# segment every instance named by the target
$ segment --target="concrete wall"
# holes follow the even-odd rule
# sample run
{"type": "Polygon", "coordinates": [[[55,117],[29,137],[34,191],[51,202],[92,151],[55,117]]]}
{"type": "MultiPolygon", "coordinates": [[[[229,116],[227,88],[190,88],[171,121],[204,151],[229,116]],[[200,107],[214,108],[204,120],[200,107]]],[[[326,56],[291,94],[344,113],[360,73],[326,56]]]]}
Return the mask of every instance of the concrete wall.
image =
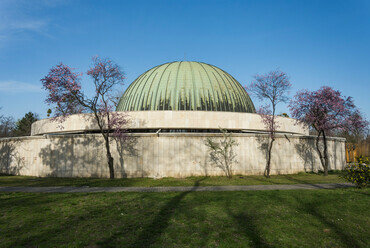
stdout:
{"type": "MultiPolygon", "coordinates": [[[[109,173],[107,165],[103,140],[100,134],[88,134],[84,135],[62,135],[34,136],[22,138],[0,139],[0,173],[35,176],[76,177],[108,177],[109,173]]],[[[217,167],[210,161],[205,143],[205,139],[210,136],[216,139],[221,138],[222,134],[177,133],[165,133],[158,136],[154,134],[135,134],[128,144],[120,144],[113,141],[111,145],[114,159],[116,177],[182,177],[208,175],[224,175],[223,171],[217,167]]],[[[314,145],[314,138],[310,136],[278,135],[274,144],[271,168],[271,174],[278,174],[295,173],[305,171],[315,171],[322,169],[314,145]]],[[[233,166],[233,174],[263,174],[266,161],[267,136],[259,134],[234,134],[233,136],[239,144],[235,149],[237,156],[238,163],[233,166]]],[[[330,169],[342,169],[345,165],[345,150],[344,139],[338,138],[329,138],[330,169]]]]}
{"type": "MultiPolygon", "coordinates": [[[[130,122],[126,128],[137,129],[218,129],[221,127],[230,130],[243,130],[266,131],[265,125],[258,114],[246,113],[207,111],[134,111],[130,112],[116,112],[119,114],[126,115],[130,122]]],[[[80,132],[91,130],[98,130],[98,127],[92,115],[90,114],[79,114],[70,116],[61,124],[50,119],[46,119],[40,120],[32,124],[32,135],[38,135],[55,133],[80,132]],[[59,126],[63,126],[62,130],[59,126]]],[[[308,129],[301,125],[296,125],[296,120],[289,118],[276,116],[279,126],[277,131],[281,132],[303,134],[308,135],[308,129]]]]}

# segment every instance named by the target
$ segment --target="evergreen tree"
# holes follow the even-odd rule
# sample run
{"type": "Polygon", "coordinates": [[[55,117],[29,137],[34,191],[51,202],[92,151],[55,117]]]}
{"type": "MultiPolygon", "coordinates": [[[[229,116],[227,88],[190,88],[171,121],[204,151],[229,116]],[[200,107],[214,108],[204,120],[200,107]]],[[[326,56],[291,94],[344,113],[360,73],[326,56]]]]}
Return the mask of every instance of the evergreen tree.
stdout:
{"type": "Polygon", "coordinates": [[[29,112],[27,113],[26,113],[24,117],[16,122],[16,126],[13,133],[15,137],[16,136],[30,136],[31,134],[31,127],[32,123],[38,120],[38,115],[35,113],[29,112]]]}

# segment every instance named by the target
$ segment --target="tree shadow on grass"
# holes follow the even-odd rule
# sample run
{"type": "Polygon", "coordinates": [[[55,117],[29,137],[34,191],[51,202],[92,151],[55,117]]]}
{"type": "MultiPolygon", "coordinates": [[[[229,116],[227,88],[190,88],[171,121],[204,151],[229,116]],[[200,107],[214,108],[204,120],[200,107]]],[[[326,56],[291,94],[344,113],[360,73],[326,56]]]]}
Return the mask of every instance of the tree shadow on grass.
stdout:
{"type": "Polygon", "coordinates": [[[322,223],[329,227],[330,227],[331,231],[332,229],[336,235],[341,241],[344,244],[348,247],[361,247],[357,240],[348,235],[346,231],[342,229],[337,225],[331,221],[330,221],[316,209],[321,205],[316,203],[310,202],[311,203],[301,204],[300,209],[301,209],[317,219],[322,223]]]}
{"type": "Polygon", "coordinates": [[[357,194],[360,194],[365,196],[370,197],[370,192],[364,192],[361,190],[362,191],[358,190],[354,190],[353,192],[357,194]]]}
{"type": "Polygon", "coordinates": [[[11,196],[9,198],[5,197],[2,198],[0,202],[0,209],[4,209],[26,205],[30,206],[33,205],[40,205],[45,204],[51,202],[46,199],[42,197],[46,194],[44,193],[7,193],[3,192],[5,193],[0,193],[5,195],[8,194],[11,196]]]}
{"type": "Polygon", "coordinates": [[[284,178],[287,179],[292,182],[299,184],[307,184],[315,187],[319,189],[323,188],[322,186],[315,184],[313,184],[308,181],[300,179],[298,179],[288,175],[284,175],[284,178]]]}
{"type": "MultiPolygon", "coordinates": [[[[90,193],[53,194],[37,193],[25,193],[13,200],[14,195],[6,202],[2,200],[0,203],[0,208],[9,209],[16,205],[16,211],[20,211],[24,214],[30,214],[33,218],[17,219],[20,224],[7,226],[0,236],[12,237],[13,233],[22,233],[22,235],[8,239],[6,247],[58,247],[62,246],[73,247],[126,247],[130,245],[123,242],[122,237],[128,240],[130,236],[135,237],[135,232],[141,227],[134,221],[119,220],[120,216],[117,207],[121,207],[127,205],[126,201],[132,197],[114,197],[114,201],[108,199],[107,204],[101,199],[95,204],[80,205],[79,202],[84,202],[84,198],[87,197],[87,203],[94,200],[90,193]],[[106,232],[110,232],[118,228],[120,228],[121,233],[110,244],[108,241],[100,242],[96,245],[98,239],[102,236],[104,237],[106,232]],[[53,220],[44,217],[41,211],[46,211],[53,220]],[[112,213],[118,216],[112,220],[112,213]],[[36,232],[34,228],[42,224],[36,232]],[[81,230],[82,226],[86,230],[81,230]],[[61,201],[60,205],[56,204],[61,201]],[[80,239],[79,235],[83,236],[80,239]],[[56,214],[49,214],[53,212],[56,214]]],[[[104,194],[99,193],[98,198],[104,198],[104,194]]],[[[132,211],[127,212],[132,213],[132,211]]]]}
{"type": "Polygon", "coordinates": [[[257,181],[262,182],[265,184],[263,185],[270,185],[268,184],[277,185],[283,185],[287,183],[282,182],[278,182],[274,181],[274,179],[272,175],[270,178],[265,178],[267,177],[262,178],[259,176],[250,176],[252,179],[257,181]],[[266,183],[267,181],[269,184],[266,183]]]}
{"type": "MultiPolygon", "coordinates": [[[[299,179],[295,178],[290,175],[284,175],[284,177],[290,181],[294,182],[298,184],[307,184],[311,186],[315,186],[313,187],[320,189],[325,187],[319,186],[320,182],[316,183],[312,183],[311,181],[299,179]]],[[[313,172],[311,173],[319,176],[321,174],[313,172]]],[[[323,174],[320,176],[324,177],[323,174]]],[[[329,171],[329,175],[331,174],[329,171]]]]}
{"type": "Polygon", "coordinates": [[[250,239],[252,247],[261,247],[270,248],[274,247],[273,245],[269,244],[268,243],[263,237],[258,228],[256,223],[258,222],[255,217],[247,213],[246,210],[245,211],[236,213],[231,210],[229,206],[227,206],[227,212],[230,217],[232,217],[239,228],[239,230],[243,233],[250,239]]]}
{"type": "MultiPolygon", "coordinates": [[[[165,205],[154,218],[152,222],[144,228],[138,236],[132,243],[127,245],[127,247],[148,247],[156,243],[162,234],[167,228],[170,220],[172,216],[176,210],[179,206],[183,198],[191,192],[195,190],[205,178],[203,178],[196,181],[192,189],[188,191],[178,194],[165,204],[165,205]]],[[[119,230],[121,231],[117,232],[110,237],[98,243],[100,246],[107,247],[115,247],[116,243],[122,235],[125,235],[124,230],[119,230]]]]}
{"type": "MultiPolygon", "coordinates": [[[[297,174],[281,174],[279,175],[273,175],[269,178],[267,178],[259,176],[247,176],[250,178],[256,181],[262,182],[264,186],[265,185],[269,185],[269,184],[274,185],[278,185],[297,184],[308,184],[317,188],[324,188],[317,184],[325,183],[326,182],[321,182],[313,183],[311,179],[305,180],[300,177],[296,178],[297,174]],[[283,181],[282,182],[276,181],[280,179],[279,178],[287,180],[289,182],[283,181]],[[280,177],[278,178],[275,177],[280,177]]],[[[313,172],[309,174],[320,176],[319,175],[323,177],[324,179],[324,176],[317,173],[313,172]]],[[[331,183],[335,183],[337,182],[333,182],[331,183]]],[[[329,174],[330,176],[330,171],[329,174]]]]}
{"type": "MultiPolygon", "coordinates": [[[[284,182],[278,182],[274,180],[276,180],[273,175],[269,178],[263,178],[256,176],[249,176],[254,180],[265,183],[265,184],[263,185],[267,185],[271,184],[274,185],[285,185],[288,183],[284,182]],[[266,182],[270,183],[268,184],[266,184],[266,182]]],[[[307,181],[297,179],[288,175],[279,175],[279,176],[292,182],[294,182],[300,184],[309,184],[309,182],[307,181]]]]}
{"type": "MultiPolygon", "coordinates": [[[[342,243],[347,247],[361,247],[358,241],[350,235],[338,225],[331,220],[320,212],[320,207],[325,204],[330,204],[334,205],[334,203],[331,203],[330,200],[322,197],[318,200],[309,200],[305,201],[300,198],[298,194],[291,193],[296,204],[290,207],[296,211],[301,212],[310,216],[320,222],[334,232],[336,237],[340,239],[341,243],[342,243]]],[[[270,196],[278,202],[289,204],[285,200],[280,197],[279,198],[279,194],[274,194],[270,196]]],[[[290,204],[294,204],[291,201],[290,204]]],[[[318,195],[314,197],[319,197],[318,195]]]]}
{"type": "MultiPolygon", "coordinates": [[[[2,235],[12,235],[16,233],[35,233],[37,234],[20,235],[16,238],[12,238],[8,243],[9,247],[32,247],[45,246],[45,244],[50,244],[50,237],[59,236],[63,237],[62,233],[74,226],[77,225],[78,216],[83,216],[79,212],[71,218],[55,225],[55,223],[49,223],[56,226],[50,228],[46,227],[42,227],[37,232],[33,231],[43,222],[41,214],[37,217],[32,215],[38,212],[44,211],[49,208],[48,205],[54,202],[49,199],[48,194],[42,193],[28,193],[22,194],[18,193],[19,196],[15,200],[13,194],[11,198],[6,201],[2,200],[0,206],[2,208],[10,209],[16,207],[17,211],[21,211],[24,215],[27,211],[31,211],[32,218],[25,218],[20,222],[18,218],[19,225],[12,225],[7,226],[2,235]]],[[[62,194],[62,199],[58,197],[59,200],[65,201],[65,200],[69,201],[80,197],[80,194],[62,194]]],[[[58,245],[54,244],[53,246],[57,247],[58,245]]],[[[61,242],[59,245],[63,245],[61,242]]]]}

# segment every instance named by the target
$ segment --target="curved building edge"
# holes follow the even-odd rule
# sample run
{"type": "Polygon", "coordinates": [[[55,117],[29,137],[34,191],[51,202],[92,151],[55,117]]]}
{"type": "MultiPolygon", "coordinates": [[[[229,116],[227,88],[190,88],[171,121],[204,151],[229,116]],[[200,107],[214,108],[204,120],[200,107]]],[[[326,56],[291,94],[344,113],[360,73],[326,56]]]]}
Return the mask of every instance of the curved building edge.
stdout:
{"type": "MultiPolygon", "coordinates": [[[[205,130],[217,130],[221,128],[231,131],[238,132],[266,132],[266,128],[261,119],[260,115],[252,113],[229,112],[207,111],[133,111],[129,112],[116,112],[120,115],[125,116],[129,121],[128,125],[121,129],[141,131],[148,130],[175,130],[186,132],[186,130],[192,130],[201,132],[205,130]]],[[[58,134],[92,132],[99,130],[98,126],[92,114],[78,114],[69,116],[63,123],[55,122],[52,118],[40,120],[32,124],[32,128],[31,135],[58,134]]],[[[290,118],[277,116],[277,121],[279,126],[276,131],[282,133],[305,135],[309,134],[307,126],[297,124],[296,120],[290,118]]]]}
{"type": "Polygon", "coordinates": [[[175,61],[154,67],[142,74],[132,82],[122,96],[116,108],[117,111],[141,111],[145,110],[154,111],[177,110],[196,111],[218,111],[243,112],[256,113],[255,108],[253,103],[248,94],[239,82],[227,72],[213,65],[201,62],[191,61],[175,61]]]}
{"type": "MultiPolygon", "coordinates": [[[[47,177],[85,177],[106,178],[110,175],[106,160],[103,137],[99,134],[91,133],[87,134],[30,136],[21,139],[17,138],[0,139],[0,147],[9,147],[12,152],[8,153],[8,157],[0,160],[0,173],[30,176],[47,177]]],[[[114,162],[115,177],[119,178],[134,177],[149,177],[153,178],[170,177],[180,178],[192,176],[224,176],[223,170],[215,166],[209,158],[209,152],[205,142],[206,137],[222,138],[222,133],[169,133],[158,135],[154,133],[136,133],[132,134],[135,139],[134,144],[123,147],[113,139],[111,149],[114,162]]],[[[271,169],[271,174],[292,174],[302,172],[316,172],[322,169],[319,156],[315,149],[315,137],[279,134],[276,138],[272,152],[271,169]]],[[[234,151],[237,156],[237,162],[233,166],[233,175],[256,175],[263,174],[266,163],[266,153],[264,146],[268,134],[238,133],[232,136],[239,145],[234,147],[234,151]]],[[[345,140],[338,138],[328,138],[329,169],[333,170],[343,170],[346,164],[345,155],[345,140]]]]}

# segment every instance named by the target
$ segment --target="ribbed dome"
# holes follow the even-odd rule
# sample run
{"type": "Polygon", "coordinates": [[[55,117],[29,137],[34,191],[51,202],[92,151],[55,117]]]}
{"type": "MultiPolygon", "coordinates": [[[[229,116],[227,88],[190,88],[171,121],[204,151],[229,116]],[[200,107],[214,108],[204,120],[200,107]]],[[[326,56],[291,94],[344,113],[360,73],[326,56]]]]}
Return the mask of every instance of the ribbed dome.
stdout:
{"type": "Polygon", "coordinates": [[[183,61],[168,63],[154,67],[141,75],[130,85],[121,98],[116,110],[121,111],[165,110],[191,110],[214,111],[243,112],[255,113],[255,108],[249,96],[242,86],[228,73],[214,66],[208,64],[197,62],[183,61]]]}

